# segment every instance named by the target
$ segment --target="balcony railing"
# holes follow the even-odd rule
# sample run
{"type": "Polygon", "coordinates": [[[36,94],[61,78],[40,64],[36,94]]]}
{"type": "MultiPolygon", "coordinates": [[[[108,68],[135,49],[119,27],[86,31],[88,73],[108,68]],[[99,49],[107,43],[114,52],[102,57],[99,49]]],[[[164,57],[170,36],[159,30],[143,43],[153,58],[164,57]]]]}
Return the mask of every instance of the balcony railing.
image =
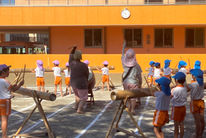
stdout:
{"type": "Polygon", "coordinates": [[[0,0],[0,6],[89,6],[108,5],[146,5],[168,5],[191,4],[206,4],[206,0],[0,0]]]}

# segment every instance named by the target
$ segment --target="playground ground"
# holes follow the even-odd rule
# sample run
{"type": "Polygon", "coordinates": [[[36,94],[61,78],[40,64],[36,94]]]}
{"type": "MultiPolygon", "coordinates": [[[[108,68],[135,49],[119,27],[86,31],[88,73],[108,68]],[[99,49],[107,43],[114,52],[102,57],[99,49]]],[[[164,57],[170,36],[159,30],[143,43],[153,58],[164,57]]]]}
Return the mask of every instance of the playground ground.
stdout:
{"type": "MultiPolygon", "coordinates": [[[[109,91],[103,91],[100,89],[98,90],[94,90],[95,104],[87,107],[85,114],[77,114],[72,107],[74,104],[74,94],[61,97],[59,93],[57,98],[54,102],[48,101],[43,101],[42,105],[47,117],[52,130],[55,134],[57,138],[80,138],[78,137],[87,138],[104,138],[113,119],[115,111],[120,103],[119,101],[111,101],[109,91]]],[[[12,99],[12,112],[9,118],[8,133],[11,137],[15,133],[21,124],[24,118],[28,115],[35,105],[33,99],[29,97],[17,95],[12,99]]],[[[137,115],[133,116],[143,131],[146,137],[150,138],[154,138],[153,128],[152,124],[155,102],[155,97],[146,97],[141,99],[142,103],[136,110],[137,115]]],[[[45,130],[44,124],[38,112],[34,112],[33,116],[31,118],[27,124],[26,124],[21,133],[27,133],[36,132],[40,131],[45,130]]],[[[189,110],[189,98],[188,96],[187,111],[185,122],[185,138],[191,138],[195,131],[193,118],[189,110]]],[[[139,132],[135,130],[135,127],[130,120],[128,113],[124,112],[119,124],[120,128],[124,128],[127,130],[133,130],[135,133],[139,132]]],[[[24,87],[34,89],[36,89],[35,84],[35,78],[34,73],[29,73],[25,75],[25,83],[24,87]]],[[[117,91],[122,89],[121,82],[121,74],[111,74],[112,81],[116,87],[113,91],[117,91]]],[[[53,73],[45,73],[46,88],[49,92],[53,92],[53,73]]],[[[170,121],[163,129],[166,138],[173,138],[173,121],[170,121]]],[[[130,136],[120,132],[115,134],[115,138],[127,138],[130,136]]],[[[97,82],[98,82],[100,78],[100,74],[95,74],[97,82]]],[[[14,78],[14,74],[11,74],[9,78],[12,81],[14,78]]],[[[206,129],[204,132],[204,137],[206,137],[206,129]]],[[[65,86],[63,84],[63,90],[65,90],[65,86]]],[[[206,96],[204,99],[206,100],[206,96]]],[[[206,109],[205,112],[206,115],[206,109]]]]}

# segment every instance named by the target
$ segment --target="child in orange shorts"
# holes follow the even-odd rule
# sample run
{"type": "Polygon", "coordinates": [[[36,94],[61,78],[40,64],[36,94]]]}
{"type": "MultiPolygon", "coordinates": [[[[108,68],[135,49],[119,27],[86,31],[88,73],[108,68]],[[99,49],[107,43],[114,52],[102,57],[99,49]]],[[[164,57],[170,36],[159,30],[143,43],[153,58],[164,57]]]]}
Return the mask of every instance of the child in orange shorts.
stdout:
{"type": "Polygon", "coordinates": [[[190,110],[193,115],[196,127],[196,129],[195,138],[202,138],[203,136],[205,126],[204,113],[205,104],[203,99],[204,95],[204,84],[203,75],[203,71],[196,67],[196,69],[189,70],[192,76],[192,83],[187,86],[191,89],[190,93],[191,101],[190,106],[190,110]]]}
{"type": "Polygon", "coordinates": [[[171,78],[174,78],[176,83],[176,87],[172,89],[171,96],[172,97],[171,100],[172,106],[171,119],[174,120],[174,137],[176,138],[181,137],[179,138],[183,138],[184,134],[184,120],[186,115],[186,111],[187,93],[187,89],[184,85],[186,79],[186,75],[182,72],[178,72],[171,78]]]}
{"type": "Polygon", "coordinates": [[[54,67],[52,69],[54,72],[55,82],[54,80],[55,87],[54,91],[56,96],[57,91],[57,87],[59,84],[60,93],[61,91],[61,95],[63,98],[62,85],[61,70],[61,68],[59,66],[59,62],[60,61],[57,60],[53,61],[54,67]]]}
{"type": "Polygon", "coordinates": [[[101,69],[102,73],[102,88],[104,91],[104,83],[106,82],[107,83],[107,87],[108,91],[110,91],[109,80],[109,72],[108,65],[108,61],[104,61],[103,64],[105,66],[101,69]]]}
{"type": "Polygon", "coordinates": [[[71,95],[71,91],[70,80],[70,75],[71,73],[68,61],[66,64],[66,68],[68,68],[64,70],[65,78],[66,92],[66,96],[68,93],[68,89],[69,91],[69,95],[71,95]]]}
{"type": "Polygon", "coordinates": [[[41,60],[37,60],[37,66],[35,70],[36,76],[36,84],[39,92],[40,91],[44,92],[45,91],[45,87],[43,86],[45,86],[44,77],[44,71],[45,71],[43,67],[43,62],[41,60]]]}
{"type": "Polygon", "coordinates": [[[171,78],[171,73],[173,72],[171,68],[169,67],[170,65],[171,60],[166,59],[164,62],[165,64],[163,70],[164,73],[163,76],[168,77],[170,80],[171,78]]]}
{"type": "Polygon", "coordinates": [[[2,134],[2,138],[8,138],[7,133],[8,118],[11,112],[11,100],[12,96],[11,95],[11,91],[15,91],[21,87],[24,83],[23,79],[19,84],[11,85],[5,78],[9,76],[9,68],[11,67],[4,64],[1,64],[0,67],[0,110],[1,122],[2,134]]]}
{"type": "Polygon", "coordinates": [[[149,72],[147,78],[149,82],[149,84],[150,88],[153,84],[154,68],[155,62],[154,61],[150,61],[149,65],[152,67],[149,68],[149,72]]]}
{"type": "Polygon", "coordinates": [[[164,136],[163,131],[162,133],[162,128],[165,124],[169,122],[169,117],[168,113],[170,101],[170,97],[171,93],[170,86],[169,87],[171,80],[165,77],[162,77],[156,80],[155,80],[158,85],[156,86],[159,87],[160,91],[156,91],[154,94],[154,95],[156,98],[156,103],[155,108],[156,110],[154,114],[153,121],[154,128],[154,132],[157,138],[165,137],[164,136]]]}

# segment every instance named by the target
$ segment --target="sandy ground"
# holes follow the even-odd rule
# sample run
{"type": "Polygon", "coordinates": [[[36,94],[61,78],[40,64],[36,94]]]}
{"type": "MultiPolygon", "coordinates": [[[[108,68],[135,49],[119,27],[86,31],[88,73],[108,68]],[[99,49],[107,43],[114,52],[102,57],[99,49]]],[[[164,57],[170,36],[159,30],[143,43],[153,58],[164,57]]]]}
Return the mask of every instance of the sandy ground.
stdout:
{"type": "MultiPolygon", "coordinates": [[[[111,101],[109,91],[95,90],[94,92],[95,102],[94,106],[89,104],[84,115],[77,114],[72,107],[74,104],[74,95],[68,96],[60,97],[59,92],[56,101],[42,101],[42,105],[47,117],[52,130],[55,134],[57,138],[80,138],[78,137],[87,138],[104,138],[113,119],[115,112],[117,108],[121,101],[111,101]]],[[[16,97],[12,99],[12,112],[9,118],[8,132],[11,137],[15,133],[23,121],[25,117],[29,114],[34,107],[34,102],[31,97],[21,96],[17,95],[16,97]]],[[[142,103],[136,110],[136,114],[134,117],[146,136],[146,137],[151,138],[155,137],[152,124],[155,102],[155,97],[146,97],[141,99],[142,103]]],[[[36,111],[20,133],[28,133],[40,131],[45,130],[44,124],[41,119],[40,114],[36,111]]],[[[189,98],[188,96],[187,113],[185,123],[185,138],[190,138],[195,131],[193,118],[189,111],[189,98]]],[[[124,112],[120,121],[119,126],[127,130],[131,130],[138,133],[135,128],[126,112],[124,112]]],[[[35,78],[33,73],[28,73],[25,77],[25,83],[24,87],[32,89],[36,89],[35,84],[35,78]]],[[[111,78],[115,86],[114,92],[122,89],[121,82],[121,74],[111,74],[111,78]]],[[[45,77],[46,85],[46,89],[53,93],[53,73],[46,73],[45,77]]],[[[173,138],[173,120],[163,128],[166,138],[173,138]]],[[[116,133],[114,137],[119,138],[125,138],[132,137],[120,132],[116,133]]],[[[97,84],[100,78],[100,74],[95,74],[97,82],[97,84]]],[[[11,74],[8,79],[12,81],[14,78],[14,74],[11,74]]],[[[203,136],[206,137],[206,129],[203,136]]],[[[63,85],[63,90],[65,90],[65,85],[63,85]]],[[[204,99],[206,100],[206,96],[204,99]]]]}

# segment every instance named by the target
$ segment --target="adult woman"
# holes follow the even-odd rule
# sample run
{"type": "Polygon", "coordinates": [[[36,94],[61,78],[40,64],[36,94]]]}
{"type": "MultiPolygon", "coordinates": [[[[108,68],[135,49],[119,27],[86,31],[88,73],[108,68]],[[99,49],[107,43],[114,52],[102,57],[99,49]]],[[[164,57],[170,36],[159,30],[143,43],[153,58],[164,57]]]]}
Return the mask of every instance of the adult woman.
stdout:
{"type": "MultiPolygon", "coordinates": [[[[125,90],[132,90],[141,88],[142,83],[142,79],[141,72],[142,72],[141,68],[137,62],[136,59],[135,53],[133,49],[128,49],[124,55],[126,44],[124,41],[122,52],[122,56],[121,61],[122,59],[122,65],[124,70],[122,78],[123,82],[123,86],[125,90]]],[[[136,98],[132,98],[128,100],[129,106],[130,107],[128,107],[130,111],[134,114],[135,114],[136,98]]]]}
{"type": "Polygon", "coordinates": [[[74,46],[70,54],[69,64],[71,69],[71,85],[73,90],[75,94],[75,109],[78,111],[76,112],[81,114],[84,113],[83,109],[86,104],[86,102],[88,98],[88,79],[89,73],[87,65],[85,63],[81,62],[82,56],[82,55],[81,51],[75,49],[77,48],[75,47],[74,46]]]}

